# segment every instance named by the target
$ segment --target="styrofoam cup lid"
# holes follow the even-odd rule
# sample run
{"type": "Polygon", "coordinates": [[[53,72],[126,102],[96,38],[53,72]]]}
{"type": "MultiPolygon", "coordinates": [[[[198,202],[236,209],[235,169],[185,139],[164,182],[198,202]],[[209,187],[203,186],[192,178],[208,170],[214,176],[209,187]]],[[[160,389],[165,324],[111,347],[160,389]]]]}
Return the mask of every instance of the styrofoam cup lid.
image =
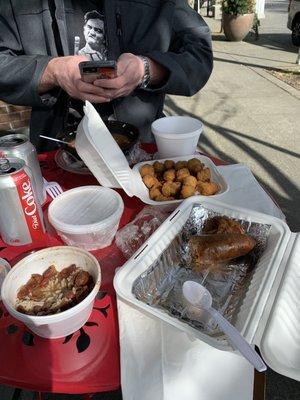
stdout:
{"type": "Polygon", "coordinates": [[[111,189],[98,186],[85,186],[69,190],[63,193],[53,200],[48,209],[50,223],[57,229],[70,233],[85,233],[92,232],[98,229],[107,228],[115,224],[122,214],[124,209],[124,204],[120,195],[115,191],[111,189]]]}

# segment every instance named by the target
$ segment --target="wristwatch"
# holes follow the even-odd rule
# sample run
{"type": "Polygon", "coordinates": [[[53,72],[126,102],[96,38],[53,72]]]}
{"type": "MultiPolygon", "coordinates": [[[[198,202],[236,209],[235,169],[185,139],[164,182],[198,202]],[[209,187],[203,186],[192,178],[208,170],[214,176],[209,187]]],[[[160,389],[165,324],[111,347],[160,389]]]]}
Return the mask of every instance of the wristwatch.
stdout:
{"type": "Polygon", "coordinates": [[[144,89],[145,88],[149,85],[150,81],[150,63],[148,58],[143,56],[137,56],[143,61],[144,67],[144,74],[141,82],[138,87],[144,89]]]}

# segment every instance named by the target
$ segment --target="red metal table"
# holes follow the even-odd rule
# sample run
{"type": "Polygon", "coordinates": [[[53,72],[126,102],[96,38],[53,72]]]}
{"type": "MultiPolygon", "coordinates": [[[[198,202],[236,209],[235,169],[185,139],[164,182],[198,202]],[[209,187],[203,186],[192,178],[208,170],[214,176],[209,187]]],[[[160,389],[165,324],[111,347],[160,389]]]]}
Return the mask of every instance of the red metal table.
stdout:
{"type": "MultiPolygon", "coordinates": [[[[120,389],[119,345],[116,300],[112,282],[115,270],[126,261],[114,243],[105,249],[92,252],[100,262],[102,273],[102,284],[94,305],[93,311],[87,323],[78,331],[73,334],[61,339],[49,340],[41,338],[33,334],[20,322],[16,320],[7,313],[0,301],[0,341],[1,345],[0,360],[0,383],[20,388],[40,392],[65,393],[73,394],[111,391],[120,389]]],[[[49,181],[57,181],[66,190],[75,187],[99,183],[93,176],[72,174],[59,168],[54,161],[54,152],[39,155],[43,176],[49,181]]],[[[13,264],[34,249],[64,244],[52,231],[46,235],[46,241],[27,246],[9,247],[0,241],[0,257],[4,258],[13,264]]],[[[126,225],[145,205],[137,197],[130,198],[120,190],[125,206],[124,212],[119,227],[126,225]]],[[[143,147],[150,152],[154,151],[153,145],[143,147]]],[[[50,197],[43,208],[45,213],[50,202],[50,197]]],[[[221,164],[220,160],[214,160],[216,164],[221,164]]]]}
{"type": "MultiPolygon", "coordinates": [[[[92,393],[116,390],[120,387],[119,352],[117,315],[115,295],[112,284],[115,269],[123,264],[125,259],[114,243],[109,247],[93,253],[100,262],[102,273],[102,280],[101,289],[95,302],[93,311],[89,320],[80,330],[65,338],[52,340],[43,339],[32,333],[20,322],[16,320],[7,313],[0,301],[0,341],[1,345],[0,360],[0,382],[12,386],[36,391],[60,393],[92,393]]],[[[65,190],[82,185],[99,184],[93,176],[73,174],[58,168],[54,160],[54,152],[39,155],[43,176],[49,181],[58,181],[65,190]]],[[[53,232],[47,234],[45,242],[36,243],[32,245],[13,247],[5,245],[0,239],[0,257],[4,258],[13,264],[35,249],[64,244],[53,232]]],[[[143,207],[143,203],[136,198],[129,198],[121,190],[125,206],[125,210],[121,220],[120,227],[128,223],[143,207]]],[[[43,208],[45,216],[51,199],[49,198],[43,208]]]]}

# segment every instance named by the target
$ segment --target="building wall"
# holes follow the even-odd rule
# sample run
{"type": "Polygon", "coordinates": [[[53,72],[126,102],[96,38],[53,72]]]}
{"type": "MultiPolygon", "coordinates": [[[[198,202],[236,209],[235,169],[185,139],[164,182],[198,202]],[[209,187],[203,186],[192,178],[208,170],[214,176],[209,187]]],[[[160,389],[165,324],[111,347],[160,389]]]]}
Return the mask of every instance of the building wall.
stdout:
{"type": "Polygon", "coordinates": [[[0,134],[2,130],[3,131],[15,131],[17,130],[26,133],[29,131],[29,124],[31,112],[31,108],[30,107],[10,105],[0,100],[0,134]]]}
{"type": "Polygon", "coordinates": [[[256,0],[256,6],[255,11],[257,15],[258,18],[261,19],[265,18],[265,0],[256,0]]]}

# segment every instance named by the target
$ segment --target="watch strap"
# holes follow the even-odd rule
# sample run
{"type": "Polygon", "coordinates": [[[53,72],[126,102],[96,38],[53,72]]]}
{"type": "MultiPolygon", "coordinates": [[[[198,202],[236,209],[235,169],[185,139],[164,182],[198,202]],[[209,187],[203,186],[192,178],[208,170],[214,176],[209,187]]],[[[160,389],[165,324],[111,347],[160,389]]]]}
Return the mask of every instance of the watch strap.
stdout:
{"type": "Polygon", "coordinates": [[[139,88],[145,88],[149,85],[150,81],[150,63],[148,58],[144,56],[138,56],[142,61],[144,65],[144,74],[141,83],[139,84],[139,88]]]}

